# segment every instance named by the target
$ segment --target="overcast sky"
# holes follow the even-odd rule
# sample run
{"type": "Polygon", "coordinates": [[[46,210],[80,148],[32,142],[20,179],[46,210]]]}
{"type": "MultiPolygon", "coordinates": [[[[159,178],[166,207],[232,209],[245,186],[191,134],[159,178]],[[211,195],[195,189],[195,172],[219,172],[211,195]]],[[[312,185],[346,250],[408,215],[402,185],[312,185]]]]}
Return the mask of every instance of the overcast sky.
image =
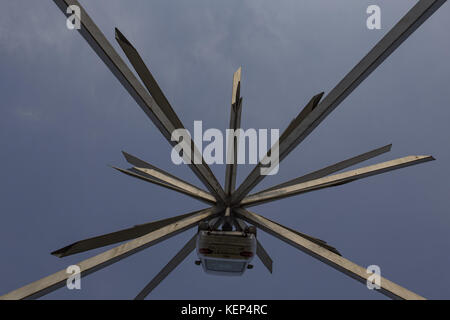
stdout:
{"type": "MultiPolygon", "coordinates": [[[[197,185],[203,186],[186,166],[175,166],[170,159],[171,147],[103,63],[78,33],[67,29],[65,17],[52,1],[5,0],[0,11],[0,92],[2,98],[0,112],[0,214],[0,295],[60,270],[105,250],[101,249],[61,259],[51,256],[50,252],[78,240],[203,208],[202,202],[115,172],[108,164],[127,167],[120,150],[125,150],[197,185]]],[[[450,125],[449,5],[445,4],[364,82],[282,163],[278,174],[264,179],[257,189],[262,189],[392,142],[392,151],[362,165],[389,160],[409,155],[432,155],[438,160],[336,187],[305,194],[252,208],[256,212],[302,232],[322,239],[334,246],[347,258],[362,266],[379,265],[383,276],[427,298],[450,298],[450,213],[450,125]]],[[[124,56],[114,39],[114,28],[118,27],[137,48],[186,127],[192,130],[194,120],[202,120],[204,128],[227,129],[229,119],[232,75],[242,65],[243,127],[284,129],[312,96],[322,91],[329,92],[340,80],[416,2],[412,0],[354,0],[212,1],[84,0],[82,4],[119,53],[124,56]],[[382,30],[366,29],[366,9],[371,3],[381,6],[382,30]]],[[[194,264],[195,255],[191,254],[149,297],[155,299],[383,299],[381,294],[370,291],[363,285],[263,232],[259,232],[258,238],[274,260],[274,273],[270,275],[259,260],[254,260],[255,267],[240,278],[209,276],[194,264]]],[[[194,233],[192,229],[82,279],[82,290],[76,291],[63,288],[45,297],[55,299],[131,299],[163,267],[194,233]]],[[[223,184],[225,165],[211,165],[212,170],[223,184]]],[[[246,176],[253,166],[245,166],[238,169],[238,185],[246,176]]]]}

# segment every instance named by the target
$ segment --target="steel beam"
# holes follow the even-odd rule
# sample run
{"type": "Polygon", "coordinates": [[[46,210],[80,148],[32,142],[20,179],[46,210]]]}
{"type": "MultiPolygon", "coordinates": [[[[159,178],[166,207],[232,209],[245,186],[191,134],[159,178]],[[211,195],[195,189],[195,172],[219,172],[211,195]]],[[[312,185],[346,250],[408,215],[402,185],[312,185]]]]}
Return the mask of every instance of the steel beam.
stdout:
{"type": "MultiPolygon", "coordinates": [[[[200,222],[214,217],[221,210],[218,206],[198,211],[194,214],[184,219],[166,226],[133,240],[95,256],[80,262],[77,264],[80,268],[82,277],[99,270],[140,251],[171,237],[196,225],[200,222]]],[[[67,273],[65,269],[56,273],[20,288],[2,296],[0,296],[0,300],[8,300],[31,299],[37,298],[56,290],[64,286],[67,280],[72,274],[67,273]]]]}
{"type": "Polygon", "coordinates": [[[306,239],[324,248],[325,249],[330,251],[340,256],[341,256],[341,253],[334,247],[330,245],[325,241],[320,239],[298,231],[282,225],[267,218],[264,218],[267,220],[272,223],[276,224],[306,239]]]}
{"type": "Polygon", "coordinates": [[[134,170],[138,172],[143,173],[147,175],[163,182],[174,186],[185,191],[190,194],[205,200],[210,203],[215,203],[216,199],[212,195],[205,191],[165,171],[154,166],[149,163],[142,160],[126,152],[122,152],[127,162],[135,166],[134,170]]]}
{"type": "Polygon", "coordinates": [[[235,218],[235,215],[233,211],[233,222],[237,230],[242,231],[244,231],[247,226],[247,224],[241,219],[235,218]]]}
{"type": "Polygon", "coordinates": [[[173,178],[170,176],[166,175],[162,172],[157,169],[142,168],[138,167],[134,167],[133,169],[157,179],[178,187],[178,188],[183,189],[192,194],[196,195],[200,198],[206,199],[211,202],[215,202],[215,198],[208,193],[182,180],[177,178],[173,178]]]}
{"type": "MultiPolygon", "coordinates": [[[[259,241],[258,239],[257,241],[257,248],[256,253],[258,257],[263,264],[268,270],[271,274],[273,271],[273,261],[267,252],[259,241]]],[[[233,218],[234,225],[236,226],[237,230],[244,231],[247,227],[246,223],[242,220],[237,218],[233,218]]]]}
{"type": "Polygon", "coordinates": [[[271,274],[273,271],[273,262],[266,250],[264,248],[258,240],[257,241],[257,248],[256,252],[258,257],[263,264],[268,270],[271,274]]]}
{"type": "Polygon", "coordinates": [[[176,128],[185,128],[175,112],[155,79],[146,65],[138,52],[135,48],[121,32],[118,28],[115,28],[115,39],[122,49],[135,70],[150,94],[166,115],[167,117],[176,128]]]}
{"type": "MultiPolygon", "coordinates": [[[[287,156],[288,152],[283,151],[287,150],[286,146],[291,143],[293,134],[295,134],[295,130],[317,106],[324,93],[320,93],[312,98],[309,102],[289,125],[284,131],[279,139],[278,144],[274,145],[278,147],[272,147],[268,153],[278,152],[274,148],[278,148],[279,157],[276,159],[277,163],[270,163],[273,168],[282,161],[287,156]]],[[[257,165],[247,177],[232,196],[231,203],[236,204],[246,196],[264,177],[261,173],[262,168],[264,167],[262,163],[268,163],[268,161],[264,160],[257,164],[257,165]]],[[[292,150],[293,148],[288,149],[292,150]]]]}
{"type": "MultiPolygon", "coordinates": [[[[368,273],[366,269],[326,249],[278,224],[272,222],[261,216],[241,208],[235,209],[239,217],[256,226],[279,239],[291,245],[309,255],[364,284],[366,284],[372,274],[368,273]]],[[[383,277],[381,277],[380,287],[377,291],[393,299],[418,300],[423,300],[424,298],[417,294],[390,281],[383,277]]]]}
{"type": "MultiPolygon", "coordinates": [[[[173,125],[175,129],[185,129],[181,121],[176,114],[148,68],[143,61],[138,52],[123,34],[116,28],[116,40],[119,44],[141,79],[148,91],[173,125]]],[[[203,159],[202,156],[196,147],[192,140],[190,141],[191,151],[190,159],[194,159],[196,158],[201,159],[201,166],[203,166],[204,176],[199,177],[206,177],[207,183],[209,183],[213,190],[210,190],[216,197],[220,201],[225,200],[225,195],[223,190],[210,169],[203,159]]],[[[196,166],[196,163],[191,164],[196,166]]]]}
{"type": "Polygon", "coordinates": [[[364,178],[417,164],[434,160],[433,156],[408,156],[405,157],[385,162],[353,170],[338,174],[293,185],[248,196],[239,205],[247,207],[292,196],[303,193],[325,188],[340,185],[364,178]]]}
{"type": "Polygon", "coordinates": [[[143,300],[172,272],[180,263],[184,261],[191,252],[195,250],[196,244],[197,234],[195,234],[185,245],[168,263],[151,281],[147,284],[135,298],[135,300],[143,300]]]}
{"type": "Polygon", "coordinates": [[[127,162],[135,167],[141,168],[145,168],[157,170],[166,176],[170,177],[170,178],[182,181],[184,184],[188,184],[191,186],[197,188],[193,185],[187,182],[183,181],[175,176],[143,160],[124,151],[122,151],[122,153],[124,157],[127,162]]]}
{"type": "MultiPolygon", "coordinates": [[[[373,47],[370,51],[338,84],[306,117],[299,125],[295,127],[290,135],[286,139],[284,143],[280,143],[279,147],[280,161],[303,140],[365,79],[388,57],[423,23],[441,6],[447,1],[445,0],[419,0],[415,6],[373,47]]],[[[244,181],[233,196],[232,202],[235,204],[241,201],[265,176],[261,175],[259,170],[260,164],[257,166],[244,181]]]]}
{"type": "MultiPolygon", "coordinates": [[[[156,101],[142,85],[136,77],[109,42],[78,1],[74,0],[54,0],[55,4],[61,9],[64,14],[69,6],[74,5],[79,6],[81,13],[81,27],[78,31],[130,94],[145,113],[157,127],[169,143],[174,147],[179,142],[171,140],[171,135],[174,130],[181,128],[181,121],[177,118],[172,118],[175,114],[172,109],[168,109],[166,105],[159,105],[156,101]]],[[[191,146],[195,156],[202,160],[200,164],[195,164],[193,160],[189,166],[211,193],[221,202],[225,202],[225,194],[219,183],[195,146],[191,141],[191,146]]],[[[193,155],[185,155],[190,159],[193,155]]]]}
{"type": "Polygon", "coordinates": [[[212,196],[204,191],[199,189],[201,192],[195,191],[195,189],[191,190],[187,190],[178,186],[173,185],[165,182],[161,180],[153,178],[150,176],[140,171],[135,168],[131,168],[127,170],[112,166],[115,169],[129,176],[148,182],[185,194],[193,198],[209,204],[213,204],[216,203],[216,199],[212,196]]]}
{"type": "Polygon", "coordinates": [[[352,166],[387,152],[391,151],[392,144],[390,144],[373,150],[345,160],[313,172],[305,175],[277,185],[262,191],[258,192],[258,194],[271,190],[277,189],[312,180],[318,179],[324,177],[352,166]]]}
{"type": "MultiPolygon", "coordinates": [[[[236,136],[230,132],[228,139],[227,153],[226,158],[225,191],[228,198],[232,196],[231,195],[235,190],[236,179],[237,169],[237,164],[238,142],[239,136],[236,136]],[[231,151],[234,158],[230,159],[231,157],[231,151]],[[228,160],[233,160],[230,164],[228,160]]],[[[240,95],[241,67],[234,73],[233,79],[232,96],[229,129],[235,131],[241,127],[242,99],[240,95]]]]}
{"type": "Polygon", "coordinates": [[[197,214],[197,212],[194,212],[152,222],[134,226],[134,227],[103,235],[79,241],[54,251],[51,254],[61,258],[78,253],[83,252],[117,243],[134,239],[176,222],[197,214]]]}

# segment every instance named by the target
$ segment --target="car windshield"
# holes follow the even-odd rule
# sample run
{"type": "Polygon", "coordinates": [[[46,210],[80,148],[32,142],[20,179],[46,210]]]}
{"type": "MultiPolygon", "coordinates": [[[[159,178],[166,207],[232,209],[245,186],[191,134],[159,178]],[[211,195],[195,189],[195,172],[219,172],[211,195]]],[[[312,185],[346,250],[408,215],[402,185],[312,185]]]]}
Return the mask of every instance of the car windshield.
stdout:
{"type": "Polygon", "coordinates": [[[207,259],[205,260],[206,264],[206,269],[213,271],[226,272],[233,272],[238,273],[243,272],[243,271],[245,267],[245,262],[230,261],[220,260],[207,259]]]}

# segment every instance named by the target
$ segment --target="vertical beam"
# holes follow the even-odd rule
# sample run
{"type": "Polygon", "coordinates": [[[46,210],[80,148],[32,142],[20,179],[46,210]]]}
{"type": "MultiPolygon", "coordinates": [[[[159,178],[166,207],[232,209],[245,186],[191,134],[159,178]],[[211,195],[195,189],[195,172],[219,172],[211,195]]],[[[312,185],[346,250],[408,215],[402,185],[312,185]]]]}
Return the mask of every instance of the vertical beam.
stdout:
{"type": "MultiPolygon", "coordinates": [[[[281,240],[291,245],[309,255],[364,284],[366,284],[371,274],[366,272],[366,269],[322,247],[278,224],[272,222],[261,216],[243,209],[235,209],[239,217],[258,227],[281,240]]],[[[418,300],[423,300],[424,298],[390,281],[385,278],[381,277],[380,287],[379,292],[393,299],[418,300]]]]}
{"type": "MultiPolygon", "coordinates": [[[[77,264],[80,268],[82,277],[92,273],[123,259],[129,256],[169,238],[181,232],[193,227],[202,221],[212,218],[218,213],[220,209],[216,207],[210,208],[198,211],[193,215],[152,232],[95,256],[80,262],[77,264]]],[[[67,280],[71,276],[65,269],[32,283],[11,292],[0,297],[0,300],[34,299],[54,291],[64,286],[67,280]]]]}
{"type": "Polygon", "coordinates": [[[172,272],[180,263],[184,261],[191,252],[195,249],[196,246],[197,232],[185,245],[168,263],[151,281],[147,284],[135,298],[135,300],[143,300],[172,272]]]}
{"type": "Polygon", "coordinates": [[[232,229],[232,224],[231,209],[230,207],[226,207],[225,212],[223,217],[223,221],[224,221],[222,226],[222,230],[225,231],[231,231],[232,229]]]}
{"type": "Polygon", "coordinates": [[[257,250],[256,252],[258,257],[266,268],[267,268],[270,273],[274,272],[273,271],[273,262],[266,250],[264,248],[258,240],[257,241],[257,250]]]}
{"type": "Polygon", "coordinates": [[[230,117],[229,129],[234,131],[232,134],[231,130],[228,136],[228,142],[226,156],[227,161],[226,162],[225,187],[225,195],[229,198],[235,189],[237,169],[237,158],[238,146],[239,132],[235,130],[240,129],[241,125],[242,98],[240,96],[241,67],[234,73],[233,79],[232,98],[230,117]]]}
{"type": "MultiPolygon", "coordinates": [[[[445,0],[419,0],[415,6],[375,45],[372,49],[338,84],[306,117],[298,126],[294,128],[292,133],[284,142],[279,144],[279,159],[282,160],[300,143],[349,95],[387,58],[423,23],[437,10],[447,1],[445,0]]],[[[265,176],[260,174],[259,165],[257,166],[244,181],[233,196],[232,202],[237,205],[265,176]]]]}

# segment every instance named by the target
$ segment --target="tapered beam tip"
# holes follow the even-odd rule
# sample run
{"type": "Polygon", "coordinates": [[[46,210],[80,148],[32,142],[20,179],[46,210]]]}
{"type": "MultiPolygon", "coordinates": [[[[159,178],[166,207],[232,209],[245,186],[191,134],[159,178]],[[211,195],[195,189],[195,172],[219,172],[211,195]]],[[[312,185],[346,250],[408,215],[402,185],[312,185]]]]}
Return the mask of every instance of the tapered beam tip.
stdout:
{"type": "Polygon", "coordinates": [[[115,31],[115,37],[117,41],[119,41],[123,42],[132,47],[133,47],[132,45],[127,39],[120,31],[116,26],[115,31]]]}

